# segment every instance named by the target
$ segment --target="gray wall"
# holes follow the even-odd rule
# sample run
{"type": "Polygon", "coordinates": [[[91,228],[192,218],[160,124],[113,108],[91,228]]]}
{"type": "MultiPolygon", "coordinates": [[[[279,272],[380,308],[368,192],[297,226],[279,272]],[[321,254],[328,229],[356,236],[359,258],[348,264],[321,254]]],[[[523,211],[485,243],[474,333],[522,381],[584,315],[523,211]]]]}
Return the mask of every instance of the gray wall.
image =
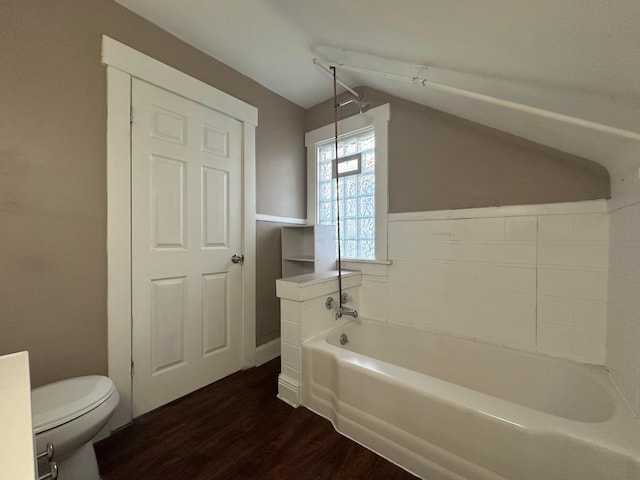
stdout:
{"type": "MultiPolygon", "coordinates": [[[[100,62],[101,37],[103,33],[259,108],[259,126],[257,130],[257,212],[274,215],[304,217],[305,197],[304,110],[109,0],[0,0],[0,354],[29,349],[34,386],[66,377],[107,371],[106,263],[106,73],[100,62]]],[[[257,298],[267,299],[280,270],[272,260],[273,250],[271,239],[266,251],[261,246],[263,229],[259,225],[257,263],[262,270],[258,272],[257,298]]],[[[263,338],[271,338],[278,330],[278,313],[272,301],[267,309],[258,304],[257,330],[263,338]]]]}
{"type": "MultiPolygon", "coordinates": [[[[389,210],[391,213],[506,205],[547,203],[610,198],[609,174],[601,165],[524,139],[368,88],[364,87],[358,89],[364,96],[364,100],[374,106],[391,103],[391,121],[389,125],[389,210]]],[[[333,122],[333,101],[329,100],[307,110],[305,117],[305,132],[333,122]]],[[[356,109],[350,105],[339,111],[341,118],[356,114],[356,109]]],[[[348,93],[344,98],[352,98],[348,93]]]]}
{"type": "Polygon", "coordinates": [[[257,241],[261,247],[260,254],[257,259],[256,281],[261,287],[257,293],[257,309],[261,311],[261,321],[256,326],[256,336],[258,346],[267,343],[280,337],[280,303],[276,295],[276,289],[275,280],[282,277],[281,258],[281,228],[284,224],[258,221],[257,226],[257,241]]]}

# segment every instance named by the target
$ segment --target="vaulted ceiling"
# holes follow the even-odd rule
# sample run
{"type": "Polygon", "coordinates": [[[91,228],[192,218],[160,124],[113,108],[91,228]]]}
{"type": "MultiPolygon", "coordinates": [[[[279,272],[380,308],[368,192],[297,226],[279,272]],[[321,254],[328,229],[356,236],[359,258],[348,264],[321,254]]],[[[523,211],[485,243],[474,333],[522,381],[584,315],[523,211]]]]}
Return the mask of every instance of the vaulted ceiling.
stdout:
{"type": "Polygon", "coordinates": [[[332,95],[332,82],[326,73],[312,61],[316,58],[349,68],[338,68],[338,77],[351,86],[365,85],[596,161],[612,170],[621,164],[640,163],[640,1],[634,0],[320,0],[116,0],[124,6],[302,107],[309,108],[332,95]],[[385,76],[370,71],[423,78],[436,86],[423,86],[385,76]],[[436,88],[440,84],[464,91],[436,88]]]}

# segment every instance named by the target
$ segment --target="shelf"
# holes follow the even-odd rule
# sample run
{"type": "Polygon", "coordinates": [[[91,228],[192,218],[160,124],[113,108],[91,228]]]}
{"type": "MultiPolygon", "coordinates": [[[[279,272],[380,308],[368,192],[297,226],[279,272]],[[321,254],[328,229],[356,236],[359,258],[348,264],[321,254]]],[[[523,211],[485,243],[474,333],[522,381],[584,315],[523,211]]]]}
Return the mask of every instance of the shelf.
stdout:
{"type": "Polygon", "coordinates": [[[306,262],[314,262],[315,260],[313,256],[309,255],[295,255],[297,256],[292,256],[284,257],[283,260],[295,261],[306,262]]]}
{"type": "Polygon", "coordinates": [[[335,225],[288,225],[282,227],[281,233],[282,249],[282,277],[286,278],[299,275],[332,270],[336,268],[335,247],[335,225]]]}

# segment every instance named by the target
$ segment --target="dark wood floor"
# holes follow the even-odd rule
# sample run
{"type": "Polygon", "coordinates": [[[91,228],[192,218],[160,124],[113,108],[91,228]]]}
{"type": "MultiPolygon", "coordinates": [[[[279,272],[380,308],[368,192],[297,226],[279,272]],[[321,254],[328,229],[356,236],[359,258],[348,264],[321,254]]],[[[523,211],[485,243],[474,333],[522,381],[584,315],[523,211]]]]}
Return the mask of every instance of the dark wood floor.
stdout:
{"type": "Polygon", "coordinates": [[[303,408],[293,409],[276,398],[276,383],[280,364],[279,358],[260,367],[240,372],[136,419],[133,424],[96,444],[95,448],[103,480],[117,480],[163,478],[196,480],[203,479],[379,479],[390,480],[416,478],[403,470],[336,432],[328,421],[303,408]]]}

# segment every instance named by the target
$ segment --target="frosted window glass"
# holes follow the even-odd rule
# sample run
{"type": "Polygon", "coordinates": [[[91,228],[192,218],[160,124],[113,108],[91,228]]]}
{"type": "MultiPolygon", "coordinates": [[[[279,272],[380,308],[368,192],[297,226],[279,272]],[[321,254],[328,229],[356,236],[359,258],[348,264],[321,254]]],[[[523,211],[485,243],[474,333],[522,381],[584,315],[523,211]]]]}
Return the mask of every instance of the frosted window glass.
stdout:
{"type": "Polygon", "coordinates": [[[367,217],[371,218],[375,216],[375,201],[373,196],[364,196],[359,198],[359,206],[358,217],[367,217]]]}
{"type": "Polygon", "coordinates": [[[358,224],[356,219],[346,219],[343,223],[344,227],[342,233],[343,239],[351,239],[358,240],[358,224]]]}
{"type": "Polygon", "coordinates": [[[343,193],[345,197],[352,197],[356,196],[357,192],[357,182],[358,176],[351,176],[345,178],[345,191],[340,193],[343,193]]]}
{"type": "Polygon", "coordinates": [[[319,181],[327,181],[332,180],[332,163],[330,162],[324,162],[326,163],[321,163],[319,167],[319,181]]]}
{"type": "Polygon", "coordinates": [[[351,218],[358,217],[358,208],[357,210],[358,199],[356,198],[347,198],[345,201],[345,217],[347,218],[351,218]]]}
{"type": "MultiPolygon", "coordinates": [[[[372,129],[340,140],[338,146],[338,158],[361,153],[361,173],[339,178],[341,230],[341,250],[343,258],[375,259],[375,137],[372,129]]],[[[336,206],[335,197],[336,191],[335,178],[332,178],[332,163],[335,158],[335,145],[333,141],[318,146],[318,224],[336,224],[336,206]]]]}
{"type": "Polygon", "coordinates": [[[373,195],[375,191],[375,178],[374,174],[362,174],[358,176],[359,184],[359,196],[369,195],[373,195]]]}
{"type": "Polygon", "coordinates": [[[362,258],[371,258],[371,259],[375,258],[375,242],[372,240],[361,240],[360,245],[361,250],[362,254],[362,258]]]}
{"type": "Polygon", "coordinates": [[[335,223],[334,217],[333,213],[335,208],[331,202],[326,202],[319,206],[321,207],[319,209],[320,224],[331,224],[335,223]]]}
{"type": "Polygon", "coordinates": [[[373,172],[374,170],[375,162],[375,158],[373,152],[373,151],[370,152],[362,156],[362,166],[361,168],[363,173],[373,172]]]}
{"type": "Polygon", "coordinates": [[[343,252],[343,258],[358,258],[358,240],[342,240],[343,245],[345,245],[343,252]]]}

